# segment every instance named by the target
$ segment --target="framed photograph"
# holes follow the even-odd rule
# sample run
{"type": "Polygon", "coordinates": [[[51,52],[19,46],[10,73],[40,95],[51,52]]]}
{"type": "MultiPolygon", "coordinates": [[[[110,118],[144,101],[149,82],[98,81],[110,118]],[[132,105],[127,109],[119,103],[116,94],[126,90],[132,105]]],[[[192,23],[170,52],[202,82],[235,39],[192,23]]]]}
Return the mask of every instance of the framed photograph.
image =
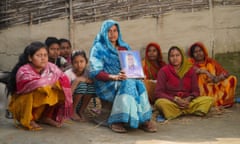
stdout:
{"type": "Polygon", "coordinates": [[[140,53],[139,51],[119,51],[119,57],[122,70],[125,72],[128,78],[144,78],[143,68],[142,67],[140,53]]]}

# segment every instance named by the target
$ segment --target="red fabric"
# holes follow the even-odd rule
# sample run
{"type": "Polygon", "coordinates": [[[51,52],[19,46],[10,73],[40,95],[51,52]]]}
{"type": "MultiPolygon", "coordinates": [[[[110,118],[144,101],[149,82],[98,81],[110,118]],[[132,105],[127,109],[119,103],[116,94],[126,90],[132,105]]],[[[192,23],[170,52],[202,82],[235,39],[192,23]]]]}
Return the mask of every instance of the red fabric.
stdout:
{"type": "Polygon", "coordinates": [[[155,98],[165,98],[170,100],[173,101],[174,97],[177,96],[184,98],[185,97],[192,96],[196,97],[200,95],[199,89],[198,87],[197,76],[193,68],[190,68],[188,72],[187,72],[181,80],[179,77],[172,66],[170,65],[166,65],[160,70],[158,74],[157,83],[155,91],[155,98]]]}
{"type": "MultiPolygon", "coordinates": [[[[112,79],[109,78],[109,74],[106,72],[102,71],[100,72],[96,75],[96,79],[103,81],[108,81],[112,79]]],[[[119,52],[120,51],[125,50],[128,50],[124,47],[118,47],[119,52]]]]}
{"type": "Polygon", "coordinates": [[[95,77],[99,80],[106,81],[110,80],[109,75],[109,74],[103,71],[99,72],[99,74],[95,77]]]}
{"type": "Polygon", "coordinates": [[[149,43],[146,48],[145,53],[145,58],[143,64],[143,70],[145,75],[147,79],[151,79],[156,80],[157,78],[157,74],[160,69],[161,68],[165,65],[167,64],[163,61],[162,53],[160,47],[157,43],[152,43],[154,42],[150,43],[149,43]],[[149,59],[148,52],[150,47],[152,47],[152,46],[156,48],[158,52],[158,56],[159,56],[157,61],[155,62],[149,61],[149,59]]]}

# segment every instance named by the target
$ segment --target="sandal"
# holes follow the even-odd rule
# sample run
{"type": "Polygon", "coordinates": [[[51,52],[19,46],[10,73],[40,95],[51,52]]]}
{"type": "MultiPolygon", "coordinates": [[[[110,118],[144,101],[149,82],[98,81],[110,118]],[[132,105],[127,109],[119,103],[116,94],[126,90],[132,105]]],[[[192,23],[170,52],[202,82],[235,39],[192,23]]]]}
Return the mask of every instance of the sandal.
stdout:
{"type": "Polygon", "coordinates": [[[157,132],[157,128],[156,127],[153,123],[154,122],[149,121],[147,122],[145,122],[142,126],[141,124],[140,129],[145,130],[143,131],[148,132],[152,133],[157,132]]]}
{"type": "Polygon", "coordinates": [[[123,124],[119,123],[114,123],[116,124],[113,124],[109,126],[111,130],[117,133],[125,133],[128,131],[124,128],[123,124]]]}

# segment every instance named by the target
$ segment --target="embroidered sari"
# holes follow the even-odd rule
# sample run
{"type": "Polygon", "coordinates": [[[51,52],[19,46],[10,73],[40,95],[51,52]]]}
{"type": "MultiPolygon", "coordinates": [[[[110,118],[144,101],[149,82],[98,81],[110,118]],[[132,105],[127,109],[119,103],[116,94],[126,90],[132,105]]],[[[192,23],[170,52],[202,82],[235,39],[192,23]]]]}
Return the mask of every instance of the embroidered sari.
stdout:
{"type": "Polygon", "coordinates": [[[41,116],[45,116],[50,117],[58,122],[62,122],[65,119],[69,118],[72,114],[72,96],[70,83],[66,75],[55,65],[49,62],[46,67],[41,74],[37,73],[33,67],[29,64],[24,65],[20,67],[16,75],[16,93],[12,97],[9,107],[10,111],[13,113],[14,119],[18,120],[22,125],[31,130],[30,120],[38,120],[41,116]]]}
{"type": "Polygon", "coordinates": [[[110,125],[114,123],[118,123],[122,122],[124,123],[128,123],[130,127],[135,128],[147,121],[151,119],[152,112],[151,111],[151,107],[149,103],[147,94],[145,86],[141,80],[133,79],[128,79],[120,81],[102,81],[94,78],[102,71],[103,71],[109,74],[118,74],[121,70],[119,58],[117,49],[113,47],[108,38],[108,30],[115,24],[118,28],[118,43],[120,47],[124,47],[128,50],[131,50],[130,46],[122,40],[122,39],[118,23],[112,20],[106,20],[102,25],[100,32],[96,37],[92,49],[91,47],[89,62],[90,60],[90,75],[95,81],[96,94],[101,99],[112,103],[112,108],[111,113],[108,119],[108,124],[110,125]]]}
{"type": "Polygon", "coordinates": [[[220,106],[229,107],[233,105],[234,101],[235,91],[237,84],[237,80],[236,76],[230,75],[228,73],[219,63],[209,57],[208,56],[207,49],[202,43],[198,42],[194,44],[189,48],[189,55],[191,58],[190,60],[194,63],[196,67],[206,70],[211,74],[215,76],[218,76],[222,74],[227,76],[228,77],[219,82],[215,83],[205,74],[199,74],[198,77],[198,82],[201,96],[202,95],[204,95],[213,97],[214,99],[215,106],[220,106]],[[200,47],[203,51],[205,56],[205,61],[201,63],[196,62],[193,57],[191,53],[192,49],[196,46],[200,47]]]}
{"type": "Polygon", "coordinates": [[[160,47],[157,43],[152,42],[148,44],[145,51],[145,57],[142,62],[144,74],[145,74],[145,78],[144,83],[146,87],[148,93],[148,97],[151,104],[154,104],[154,93],[156,85],[157,74],[161,67],[162,69],[162,67],[167,64],[163,61],[162,53],[160,47]],[[153,62],[149,60],[148,52],[150,47],[155,47],[158,52],[158,56],[157,63],[153,62]]]}

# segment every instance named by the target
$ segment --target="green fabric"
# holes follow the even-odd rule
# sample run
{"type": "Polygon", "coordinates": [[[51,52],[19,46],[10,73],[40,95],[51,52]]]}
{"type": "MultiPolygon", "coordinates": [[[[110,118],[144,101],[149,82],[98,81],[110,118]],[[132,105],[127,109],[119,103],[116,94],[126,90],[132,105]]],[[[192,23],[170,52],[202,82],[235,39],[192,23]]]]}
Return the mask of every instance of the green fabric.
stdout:
{"type": "Polygon", "coordinates": [[[188,61],[186,56],[181,48],[179,48],[180,52],[181,52],[182,58],[183,62],[182,60],[182,65],[181,66],[177,72],[177,73],[180,78],[184,78],[183,77],[185,74],[185,72],[186,74],[191,67],[192,67],[192,63],[191,63],[188,61]]]}

